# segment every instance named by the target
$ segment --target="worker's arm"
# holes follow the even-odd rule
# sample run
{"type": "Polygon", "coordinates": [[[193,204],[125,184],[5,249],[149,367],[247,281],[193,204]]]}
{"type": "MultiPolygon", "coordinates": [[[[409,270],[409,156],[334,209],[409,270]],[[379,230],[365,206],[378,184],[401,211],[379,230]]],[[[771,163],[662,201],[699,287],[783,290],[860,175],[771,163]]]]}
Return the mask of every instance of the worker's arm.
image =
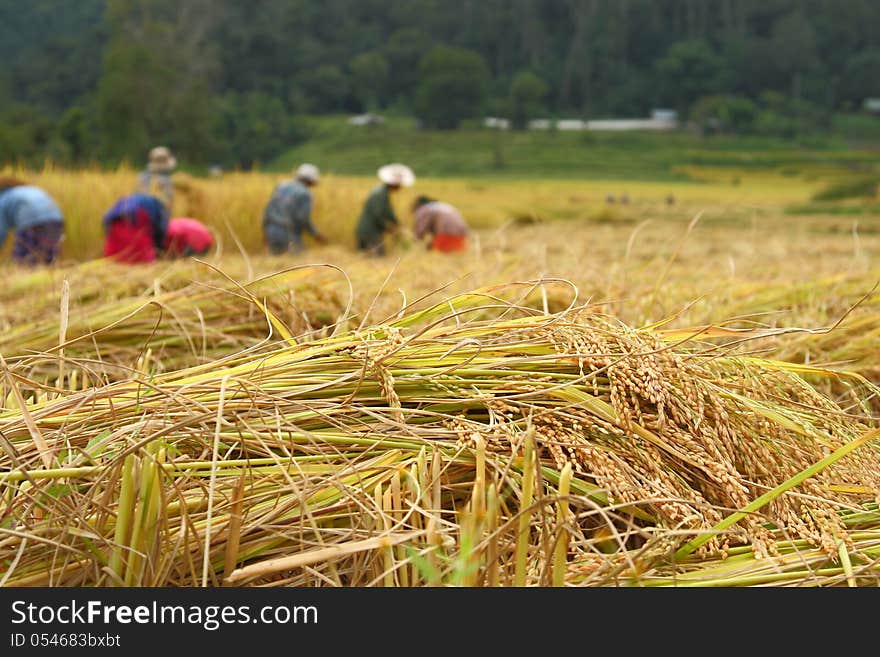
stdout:
{"type": "Polygon", "coordinates": [[[328,240],[322,233],[315,228],[311,220],[311,217],[309,217],[306,224],[304,229],[317,241],[322,244],[326,244],[328,240]]]}
{"type": "Polygon", "coordinates": [[[416,238],[420,240],[433,231],[433,216],[428,207],[422,205],[415,213],[414,233],[416,238]]]}
{"type": "Polygon", "coordinates": [[[390,194],[386,193],[384,197],[384,202],[383,213],[385,224],[389,227],[393,226],[395,227],[399,225],[399,223],[391,203],[390,194]]]}
{"type": "Polygon", "coordinates": [[[313,204],[311,196],[303,198],[302,205],[302,210],[305,221],[303,226],[303,230],[311,235],[314,239],[323,244],[326,244],[328,240],[321,232],[316,229],[312,221],[312,212],[313,204]]]}
{"type": "Polygon", "coordinates": [[[313,204],[311,195],[302,195],[298,202],[299,206],[296,211],[304,218],[303,225],[303,230],[314,237],[319,234],[312,222],[312,214],[313,204]]]}

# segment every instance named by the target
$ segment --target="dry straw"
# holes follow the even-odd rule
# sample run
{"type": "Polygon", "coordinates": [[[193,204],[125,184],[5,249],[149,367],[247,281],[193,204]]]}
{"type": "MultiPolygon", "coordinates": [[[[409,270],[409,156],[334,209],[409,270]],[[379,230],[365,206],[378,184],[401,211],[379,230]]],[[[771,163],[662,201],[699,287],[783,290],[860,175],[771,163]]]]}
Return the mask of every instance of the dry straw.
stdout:
{"type": "MultiPolygon", "coordinates": [[[[287,339],[185,369],[147,375],[135,372],[116,382],[12,407],[0,415],[0,562],[5,563],[4,585],[386,585],[584,585],[767,581],[771,570],[780,581],[835,581],[876,584],[876,505],[880,479],[873,420],[817,392],[802,376],[827,376],[827,369],[794,371],[774,361],[727,355],[715,345],[632,328],[587,306],[548,315],[511,302],[540,283],[481,289],[390,321],[301,343],[287,339]]],[[[281,321],[264,313],[265,327],[281,321]]]]}

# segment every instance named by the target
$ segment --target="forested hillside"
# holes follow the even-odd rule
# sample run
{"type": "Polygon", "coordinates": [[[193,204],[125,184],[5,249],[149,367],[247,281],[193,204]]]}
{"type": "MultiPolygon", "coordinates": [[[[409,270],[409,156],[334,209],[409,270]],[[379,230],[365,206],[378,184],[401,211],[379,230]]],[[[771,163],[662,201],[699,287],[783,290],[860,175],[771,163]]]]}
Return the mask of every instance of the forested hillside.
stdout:
{"type": "Polygon", "coordinates": [[[788,136],[827,129],[834,114],[858,112],[865,97],[880,96],[880,3],[871,0],[411,0],[390,3],[385,0],[74,0],[1,0],[0,5],[0,57],[0,160],[43,159],[114,162],[126,157],[140,159],[153,142],[167,142],[189,162],[221,162],[243,166],[267,161],[308,136],[299,116],[369,110],[416,116],[426,128],[450,129],[484,114],[507,116],[519,124],[536,115],[575,117],[644,116],[655,107],[669,107],[713,131],[788,136]]]}

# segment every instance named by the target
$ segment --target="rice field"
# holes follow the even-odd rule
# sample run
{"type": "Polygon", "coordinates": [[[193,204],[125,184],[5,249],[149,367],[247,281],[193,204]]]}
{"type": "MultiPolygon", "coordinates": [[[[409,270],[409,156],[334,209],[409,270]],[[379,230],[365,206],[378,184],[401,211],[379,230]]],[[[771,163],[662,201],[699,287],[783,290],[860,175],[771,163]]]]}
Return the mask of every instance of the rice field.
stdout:
{"type": "Polygon", "coordinates": [[[218,233],[218,249],[205,258],[129,267],[101,260],[101,213],[131,186],[135,173],[47,169],[20,173],[47,189],[66,211],[67,235],[59,266],[25,271],[3,264],[0,316],[0,586],[876,586],[880,580],[880,388],[880,216],[870,213],[791,215],[786,208],[806,203],[824,181],[770,173],[705,171],[703,183],[420,180],[394,200],[400,219],[410,225],[409,201],[421,192],[460,207],[474,228],[469,251],[451,256],[427,252],[404,233],[391,239],[386,258],[369,258],[353,251],[354,221],[373,179],[324,176],[316,189],[315,223],[332,241],[297,256],[266,256],[259,227],[262,207],[280,176],[252,173],[185,179],[173,214],[201,218],[218,233]]]}

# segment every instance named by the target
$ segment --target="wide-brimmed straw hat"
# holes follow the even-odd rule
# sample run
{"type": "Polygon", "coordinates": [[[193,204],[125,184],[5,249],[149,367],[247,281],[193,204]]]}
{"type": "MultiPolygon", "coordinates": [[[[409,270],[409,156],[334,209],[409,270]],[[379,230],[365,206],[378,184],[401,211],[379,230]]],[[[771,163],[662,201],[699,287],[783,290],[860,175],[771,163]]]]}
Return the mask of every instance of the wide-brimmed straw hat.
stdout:
{"type": "Polygon", "coordinates": [[[148,170],[152,172],[161,172],[173,170],[177,163],[176,159],[168,148],[164,146],[158,146],[150,150],[148,162],[148,170]]]}
{"type": "Polygon", "coordinates": [[[405,165],[398,163],[394,163],[383,166],[376,172],[380,180],[385,184],[406,187],[413,185],[415,181],[415,177],[413,171],[405,165]]]}
{"type": "Polygon", "coordinates": [[[318,182],[320,176],[320,172],[317,166],[309,163],[302,163],[295,171],[295,176],[299,179],[305,180],[313,184],[318,182]]]}

